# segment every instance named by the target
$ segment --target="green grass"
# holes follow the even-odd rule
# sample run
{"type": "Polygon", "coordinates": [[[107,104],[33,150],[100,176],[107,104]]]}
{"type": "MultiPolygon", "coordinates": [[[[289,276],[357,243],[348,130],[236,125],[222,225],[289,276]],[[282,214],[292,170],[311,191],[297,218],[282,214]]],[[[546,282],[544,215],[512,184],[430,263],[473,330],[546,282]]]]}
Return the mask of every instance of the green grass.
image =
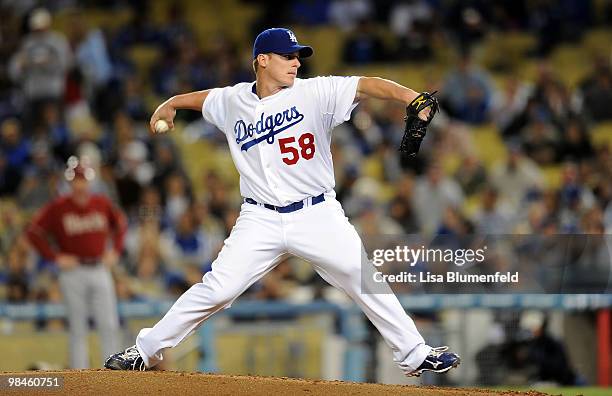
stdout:
{"type": "MultiPolygon", "coordinates": [[[[546,393],[551,395],[574,396],[578,395],[589,396],[612,396],[612,388],[592,387],[561,387],[557,388],[511,388],[513,389],[503,388],[505,390],[527,391],[532,390],[541,392],[546,393]]],[[[503,389],[499,388],[501,390],[503,389]]]]}
{"type": "Polygon", "coordinates": [[[590,387],[565,387],[561,388],[545,388],[540,391],[554,395],[573,396],[577,395],[592,396],[608,396],[612,395],[612,388],[590,387]]]}

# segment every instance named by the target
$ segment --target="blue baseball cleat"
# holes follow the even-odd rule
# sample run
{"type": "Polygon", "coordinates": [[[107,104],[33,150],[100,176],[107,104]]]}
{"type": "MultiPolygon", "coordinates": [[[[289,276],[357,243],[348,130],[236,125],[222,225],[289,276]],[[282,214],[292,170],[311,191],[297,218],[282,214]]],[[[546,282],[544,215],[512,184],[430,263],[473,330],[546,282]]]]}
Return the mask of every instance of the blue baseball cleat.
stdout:
{"type": "Polygon", "coordinates": [[[437,373],[443,373],[448,371],[453,368],[457,367],[460,363],[460,356],[452,352],[447,352],[448,348],[446,345],[442,347],[432,348],[431,352],[427,356],[421,365],[414,371],[408,374],[409,377],[419,377],[424,372],[429,371],[437,373]]]}
{"type": "Polygon", "coordinates": [[[107,358],[104,364],[104,367],[109,369],[116,370],[123,370],[144,371],[147,369],[145,363],[135,345],[124,350],[125,351],[114,354],[107,358]]]}

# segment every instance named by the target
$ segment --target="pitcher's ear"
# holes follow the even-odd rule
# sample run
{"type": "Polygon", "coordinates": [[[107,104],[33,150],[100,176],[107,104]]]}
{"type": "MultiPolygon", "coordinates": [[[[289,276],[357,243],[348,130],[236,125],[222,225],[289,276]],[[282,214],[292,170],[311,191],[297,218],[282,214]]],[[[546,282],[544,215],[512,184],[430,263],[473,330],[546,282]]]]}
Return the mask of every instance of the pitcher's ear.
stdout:
{"type": "Polygon", "coordinates": [[[259,54],[257,57],[257,59],[259,66],[264,68],[267,67],[267,64],[270,58],[270,56],[266,54],[259,54]]]}

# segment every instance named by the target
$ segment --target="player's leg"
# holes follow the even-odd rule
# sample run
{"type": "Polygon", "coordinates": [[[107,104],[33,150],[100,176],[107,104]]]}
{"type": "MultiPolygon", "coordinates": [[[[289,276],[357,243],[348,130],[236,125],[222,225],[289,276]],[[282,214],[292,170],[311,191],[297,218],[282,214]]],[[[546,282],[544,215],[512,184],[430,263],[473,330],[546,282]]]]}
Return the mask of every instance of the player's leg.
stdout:
{"type": "Polygon", "coordinates": [[[281,226],[281,219],[278,213],[250,204],[243,204],[238,220],[217,258],[212,265],[212,270],[204,275],[201,283],[195,284],[179,298],[166,314],[154,327],[141,330],[136,341],[137,348],[147,367],[152,367],[163,359],[162,353],[164,349],[174,347],[193,332],[200,324],[215,313],[230,306],[232,302],[250,286],[273,268],[284,253],[285,246],[281,226]]]}
{"type": "Polygon", "coordinates": [[[367,257],[362,254],[362,244],[359,236],[344,214],[339,202],[332,198],[306,209],[294,217],[291,231],[287,237],[289,251],[312,262],[318,273],[332,285],[346,292],[361,308],[369,319],[376,327],[392,350],[395,361],[401,369],[408,373],[417,369],[431,351],[431,347],[427,346],[412,320],[406,313],[390,288],[386,294],[373,294],[363,293],[361,285],[362,265],[365,265],[366,271],[373,272],[375,268],[367,262],[367,257]]]}
{"type": "Polygon", "coordinates": [[[59,282],[67,312],[69,331],[69,342],[70,368],[89,368],[89,358],[87,342],[88,326],[88,311],[87,307],[88,297],[88,284],[82,280],[82,268],[76,268],[72,270],[62,271],[59,276],[59,282]]]}
{"type": "Polygon", "coordinates": [[[91,298],[92,308],[92,312],[100,340],[101,350],[104,356],[108,356],[116,351],[120,346],[120,336],[119,321],[117,309],[117,302],[114,285],[111,273],[102,263],[96,266],[88,269],[88,275],[91,279],[92,294],[91,298]]]}

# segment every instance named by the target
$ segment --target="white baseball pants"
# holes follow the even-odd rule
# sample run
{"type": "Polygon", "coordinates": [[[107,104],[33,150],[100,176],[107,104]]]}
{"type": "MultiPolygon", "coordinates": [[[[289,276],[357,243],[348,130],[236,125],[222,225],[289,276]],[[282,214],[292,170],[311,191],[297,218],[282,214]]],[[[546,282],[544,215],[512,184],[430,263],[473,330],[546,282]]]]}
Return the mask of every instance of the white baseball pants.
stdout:
{"type": "MultiPolygon", "coordinates": [[[[210,271],[203,276],[202,282],[194,285],[180,297],[161,320],[152,328],[142,329],[137,337],[136,345],[147,366],[152,367],[163,359],[162,353],[164,349],[174,347],[188,336],[213,314],[230,306],[232,302],[254,283],[274,268],[282,256],[289,253],[310,261],[317,272],[330,284],[344,291],[358,304],[392,349],[394,360],[403,371],[413,372],[425,359],[431,348],[425,344],[412,319],[407,315],[394,294],[366,294],[361,291],[362,244],[359,236],[346,217],[340,203],[331,195],[326,195],[325,201],[294,212],[284,214],[253,204],[243,203],[239,217],[210,271]]],[[[366,263],[373,270],[373,265],[366,263]]]]}

